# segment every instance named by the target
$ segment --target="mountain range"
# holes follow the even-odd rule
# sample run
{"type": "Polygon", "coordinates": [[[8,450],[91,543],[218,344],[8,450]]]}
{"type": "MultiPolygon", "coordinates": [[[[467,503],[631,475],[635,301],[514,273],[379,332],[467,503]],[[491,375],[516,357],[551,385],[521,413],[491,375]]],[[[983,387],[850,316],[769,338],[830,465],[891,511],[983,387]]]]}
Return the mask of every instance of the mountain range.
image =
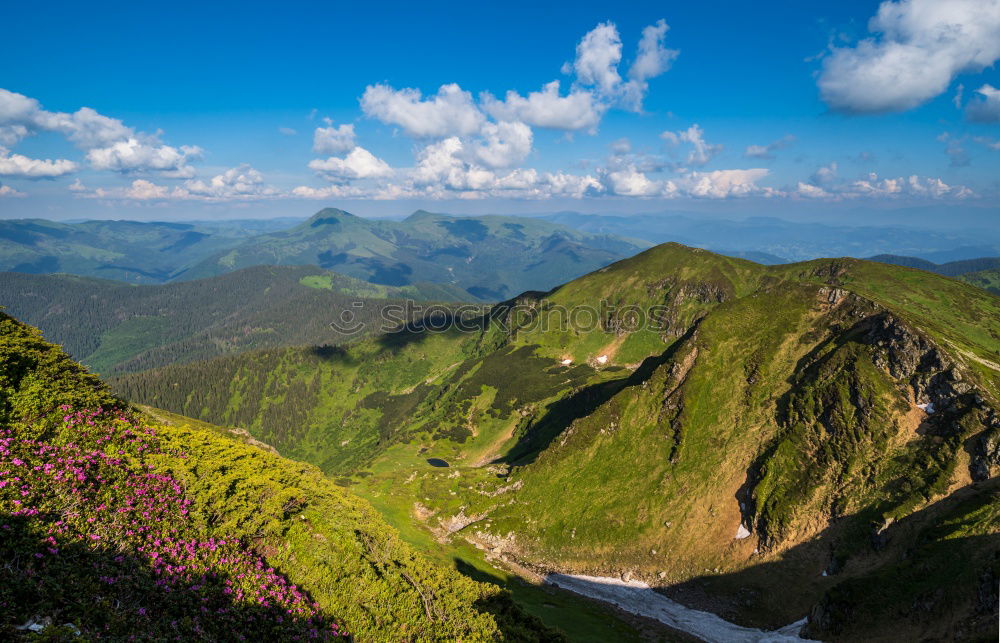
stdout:
{"type": "Polygon", "coordinates": [[[145,222],[108,220],[67,223],[36,219],[0,220],[0,271],[42,274],[61,272],[135,283],[161,283],[174,278],[192,264],[217,251],[234,246],[245,239],[259,233],[288,226],[289,220],[231,220],[215,222],[145,222]]]}
{"type": "Polygon", "coordinates": [[[326,351],[307,347],[277,348],[145,371],[113,380],[113,388],[126,398],[247,432],[290,458],[304,460],[370,501],[402,531],[425,530],[452,547],[471,546],[527,575],[625,578],[747,626],[773,630],[806,617],[802,635],[823,640],[985,637],[995,628],[1000,552],[1000,299],[980,289],[926,271],[846,258],[767,266],[667,243],[543,293],[528,293],[494,307],[472,327],[432,333],[418,326],[326,351]]]}
{"type": "Polygon", "coordinates": [[[641,250],[650,244],[605,234],[587,234],[556,224],[528,218],[492,216],[478,217],[454,217],[419,211],[401,221],[365,219],[337,209],[324,209],[305,222],[290,229],[257,236],[232,249],[219,252],[185,272],[184,279],[210,276],[253,265],[315,265],[377,284],[401,286],[421,281],[457,285],[475,299],[497,301],[531,288],[548,288],[641,250]]]}
{"type": "Polygon", "coordinates": [[[768,264],[842,256],[862,258],[880,254],[911,255],[935,262],[944,262],[1000,255],[1000,236],[993,230],[955,226],[950,229],[930,228],[922,224],[866,225],[836,225],[759,216],[738,220],[694,214],[644,214],[624,216],[582,214],[571,211],[543,216],[547,220],[593,234],[613,234],[641,239],[652,243],[677,242],[768,264]]]}

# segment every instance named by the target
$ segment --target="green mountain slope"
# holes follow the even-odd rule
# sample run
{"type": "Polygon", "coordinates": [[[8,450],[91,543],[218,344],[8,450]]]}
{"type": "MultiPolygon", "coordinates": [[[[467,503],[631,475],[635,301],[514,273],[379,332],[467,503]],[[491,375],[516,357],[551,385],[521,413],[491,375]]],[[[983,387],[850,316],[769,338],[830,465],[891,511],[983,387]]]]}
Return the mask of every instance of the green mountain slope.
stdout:
{"type": "Polygon", "coordinates": [[[157,424],[148,417],[119,406],[101,382],[26,325],[0,313],[0,556],[9,563],[0,567],[0,635],[6,640],[35,639],[31,627],[49,640],[68,638],[167,638],[225,640],[338,638],[347,633],[355,640],[554,640],[558,635],[522,613],[498,587],[473,581],[450,569],[430,563],[405,544],[368,503],[329,483],[314,467],[292,462],[227,437],[198,423],[157,424]]]}
{"type": "Polygon", "coordinates": [[[373,285],[313,267],[278,267],[258,266],[213,278],[172,284],[139,286],[69,275],[33,275],[13,273],[0,274],[0,303],[11,314],[41,328],[47,336],[63,345],[70,354],[99,372],[114,374],[273,346],[304,344],[334,344],[356,336],[347,325],[340,332],[329,325],[348,313],[354,318],[351,324],[367,322],[367,332],[379,326],[380,312],[386,305],[403,305],[399,298],[448,300],[467,295],[458,289],[430,284],[398,288],[373,285]]]}
{"type": "Polygon", "coordinates": [[[295,265],[316,265],[374,283],[401,286],[421,281],[457,285],[479,300],[502,300],[529,288],[547,288],[631,254],[648,245],[607,235],[591,235],[541,220],[516,217],[453,217],[420,211],[401,221],[365,219],[337,209],[324,209],[305,222],[289,230],[258,236],[230,251],[220,252],[188,271],[182,278],[199,278],[258,264],[295,265]]]}
{"type": "Polygon", "coordinates": [[[962,274],[958,279],[984,289],[996,295],[1000,295],[1000,268],[995,269],[984,270],[962,274]]]}
{"type": "Polygon", "coordinates": [[[995,573],[1000,541],[995,481],[1000,461],[1000,299],[969,285],[917,270],[846,258],[768,267],[668,243],[544,293],[530,293],[497,307],[470,332],[411,332],[359,342],[334,353],[287,349],[142,373],[114,382],[129,398],[247,429],[284,452],[309,461],[370,497],[396,519],[418,522],[442,538],[463,538],[515,564],[541,570],[641,578],[693,602],[710,589],[714,608],[748,625],[776,627],[813,613],[808,630],[821,638],[864,638],[860,627],[890,629],[921,612],[932,616],[935,636],[979,633],[994,607],[979,600],[980,579],[995,573]],[[952,557],[957,566],[934,580],[943,593],[926,595],[905,580],[923,569],[939,570],[952,557]],[[866,602],[880,585],[893,602],[880,611],[866,602]],[[266,418],[294,416],[292,431],[266,418]],[[564,311],[587,312],[561,323],[564,311]]]}
{"type": "Polygon", "coordinates": [[[79,275],[137,283],[162,283],[213,253],[233,247],[248,237],[291,224],[280,219],[273,222],[252,221],[186,222],[89,221],[78,223],[65,223],[36,219],[0,220],[0,270],[37,274],[62,272],[79,275]]]}

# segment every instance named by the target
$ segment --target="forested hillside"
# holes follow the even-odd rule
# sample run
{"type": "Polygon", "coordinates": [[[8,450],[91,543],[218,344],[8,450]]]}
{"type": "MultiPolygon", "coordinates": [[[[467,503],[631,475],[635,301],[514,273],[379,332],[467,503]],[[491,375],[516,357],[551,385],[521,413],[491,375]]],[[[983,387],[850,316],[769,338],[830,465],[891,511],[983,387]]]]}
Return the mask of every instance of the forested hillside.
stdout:
{"type": "Polygon", "coordinates": [[[401,299],[452,301],[468,294],[446,285],[422,284],[398,288],[374,285],[314,267],[280,267],[258,266],[213,278],[173,284],[140,286],[69,275],[0,274],[0,303],[11,314],[41,328],[49,338],[63,345],[70,354],[103,375],[128,372],[273,346],[305,344],[334,344],[379,330],[384,306],[403,306],[401,299]],[[350,324],[336,324],[349,315],[350,324]]]}
{"type": "Polygon", "coordinates": [[[996,622],[995,582],[1000,576],[1000,503],[996,488],[1000,452],[1000,299],[975,287],[917,270],[858,260],[824,260],[769,267],[668,243],[544,293],[530,293],[495,307],[474,332],[410,332],[362,341],[339,350],[280,349],[130,375],[113,384],[127,397],[217,422],[240,426],[291,456],[308,460],[379,503],[389,514],[418,522],[443,538],[462,538],[516,564],[538,570],[638,578],[692,602],[711,594],[713,610],[750,625],[774,628],[811,614],[807,632],[814,638],[860,640],[872,633],[931,632],[942,638],[976,638],[996,622]],[[540,320],[589,306],[594,324],[540,324],[540,320]],[[269,418],[295,418],[283,427],[269,418]]]}
{"type": "Polygon", "coordinates": [[[960,276],[960,280],[984,289],[996,295],[1000,295],[1000,268],[984,270],[966,273],[960,276]]]}
{"type": "Polygon", "coordinates": [[[311,466],[288,461],[195,423],[160,424],[118,402],[99,381],[33,329],[0,312],[0,557],[0,636],[5,640],[133,639],[272,640],[330,639],[435,641],[558,640],[559,636],[519,610],[499,587],[476,582],[418,556],[368,503],[333,485],[311,466]]]}

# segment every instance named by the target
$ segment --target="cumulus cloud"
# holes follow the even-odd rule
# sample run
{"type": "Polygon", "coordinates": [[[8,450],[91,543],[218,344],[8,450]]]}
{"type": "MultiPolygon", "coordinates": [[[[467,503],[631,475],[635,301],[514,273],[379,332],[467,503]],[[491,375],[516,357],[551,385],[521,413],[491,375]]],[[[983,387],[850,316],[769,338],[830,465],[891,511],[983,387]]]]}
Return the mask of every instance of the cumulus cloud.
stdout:
{"type": "Polygon", "coordinates": [[[190,179],[178,186],[168,186],[160,185],[146,179],[135,179],[125,188],[98,188],[90,190],[78,180],[68,188],[87,198],[140,201],[188,200],[203,201],[255,200],[285,196],[282,192],[272,186],[266,185],[262,174],[247,163],[224,171],[206,180],[190,179]]]}
{"type": "Polygon", "coordinates": [[[577,79],[581,84],[595,86],[603,93],[607,95],[613,94],[621,82],[621,77],[617,71],[622,55],[622,45],[617,28],[612,22],[600,24],[583,37],[576,48],[576,57],[572,67],[577,79]]]}
{"type": "MultiPolygon", "coordinates": [[[[604,173],[604,184],[610,193],[621,196],[647,197],[656,196],[665,196],[666,183],[662,181],[651,180],[646,174],[638,170],[635,166],[631,165],[604,173]]],[[[670,182],[671,191],[676,188],[670,182]]]]}
{"type": "Polygon", "coordinates": [[[724,198],[755,196],[774,196],[778,194],[775,190],[758,186],[756,182],[768,176],[769,170],[762,168],[718,170],[710,172],[691,172],[684,180],[686,191],[689,196],[719,199],[724,198]]]}
{"type": "MultiPolygon", "coordinates": [[[[156,171],[165,176],[184,178],[194,176],[194,169],[187,165],[188,160],[200,157],[201,149],[191,146],[171,147],[160,142],[157,134],[145,134],[125,125],[122,121],[101,114],[89,107],[83,107],[73,113],[53,112],[43,109],[37,100],[0,88],[0,144],[10,146],[29,136],[39,132],[53,132],[61,134],[86,153],[86,159],[94,169],[123,172],[156,171]]],[[[69,160],[57,161],[37,161],[32,166],[35,172],[42,172],[44,176],[56,176],[77,170],[78,166],[69,160]]]]}
{"type": "Polygon", "coordinates": [[[744,153],[744,157],[749,158],[765,160],[772,160],[776,157],[774,153],[789,146],[795,141],[795,137],[791,135],[787,135],[766,145],[751,145],[747,147],[744,153]]]}
{"type": "Polygon", "coordinates": [[[22,197],[26,196],[26,194],[15,189],[8,185],[4,185],[0,184],[0,198],[7,197],[22,197]]]}
{"type": "Polygon", "coordinates": [[[636,57],[628,72],[629,80],[625,85],[624,91],[626,104],[636,111],[640,111],[642,107],[642,101],[648,89],[648,80],[666,72],[679,54],[679,50],[668,49],[664,46],[666,34],[669,28],[665,20],[661,19],[657,23],[648,26],[643,29],[636,57]]]}
{"type": "Polygon", "coordinates": [[[49,179],[65,175],[76,171],[78,167],[76,163],[65,159],[50,160],[34,159],[18,154],[9,153],[5,148],[0,148],[0,176],[14,177],[32,179],[49,179]]]}
{"type": "Polygon", "coordinates": [[[318,154],[340,154],[351,151],[355,146],[355,133],[353,124],[343,124],[334,128],[332,121],[327,120],[328,127],[315,129],[313,140],[313,151],[318,154]]]}
{"type": "Polygon", "coordinates": [[[993,64],[1000,56],[1000,0],[901,0],[897,2],[883,2],[868,26],[872,36],[861,41],[853,47],[835,48],[824,59],[818,83],[822,99],[835,110],[851,113],[872,113],[902,111],[915,107],[943,93],[957,74],[980,70],[993,64]]]}
{"type": "Polygon", "coordinates": [[[991,123],[995,123],[1000,122],[1000,90],[988,84],[985,84],[975,91],[983,98],[971,100],[967,106],[966,113],[968,119],[976,122],[991,123]]]}
{"type": "Polygon", "coordinates": [[[197,180],[189,180],[184,183],[184,188],[194,197],[214,200],[225,199],[254,198],[266,198],[280,195],[278,190],[265,184],[262,174],[248,164],[244,164],[229,169],[213,177],[207,181],[197,180]]]}
{"type": "Polygon", "coordinates": [[[532,149],[533,135],[531,128],[520,122],[503,121],[499,123],[487,123],[481,132],[482,142],[474,147],[474,158],[484,165],[491,168],[501,168],[510,167],[520,163],[529,155],[532,149]]]}
{"type": "Polygon", "coordinates": [[[493,118],[500,121],[518,121],[537,127],[566,130],[594,130],[607,110],[607,105],[599,102],[591,92],[573,88],[566,96],[560,95],[560,81],[555,80],[543,86],[542,90],[523,96],[513,90],[508,91],[504,100],[499,100],[488,93],[483,93],[480,99],[483,109],[493,118]]]}
{"type": "Polygon", "coordinates": [[[691,147],[684,162],[689,166],[697,167],[704,166],[723,150],[723,146],[719,144],[711,144],[705,141],[703,131],[698,124],[693,124],[686,130],[674,132],[666,131],[661,134],[661,138],[671,146],[675,147],[686,143],[691,147]]]}
{"type": "Polygon", "coordinates": [[[977,196],[970,188],[960,185],[949,185],[939,178],[914,175],[906,177],[880,177],[877,173],[871,172],[856,180],[844,180],[838,176],[836,163],[832,163],[828,166],[819,168],[807,182],[799,182],[792,195],[808,198],[822,198],[835,200],[864,198],[887,199],[911,198],[954,199],[965,199],[977,196]]]}
{"type": "Polygon", "coordinates": [[[194,176],[194,168],[187,164],[189,160],[201,158],[202,150],[194,146],[182,146],[178,148],[141,141],[135,136],[113,143],[107,147],[95,148],[88,151],[86,157],[92,168],[98,170],[106,170],[126,173],[144,170],[158,170],[165,176],[173,178],[190,178],[194,176]]]}
{"type": "Polygon", "coordinates": [[[362,147],[355,147],[344,158],[332,157],[324,160],[316,159],[309,163],[308,167],[323,177],[335,182],[341,182],[359,179],[374,179],[392,176],[393,170],[386,162],[378,158],[362,147]]]}
{"type": "Polygon", "coordinates": [[[387,85],[379,84],[367,87],[361,99],[361,105],[365,114],[386,123],[401,127],[408,135],[418,138],[429,138],[473,134],[479,131],[485,120],[485,116],[475,105],[471,94],[453,83],[440,86],[436,95],[424,99],[419,90],[410,88],[397,90],[387,85]]]}

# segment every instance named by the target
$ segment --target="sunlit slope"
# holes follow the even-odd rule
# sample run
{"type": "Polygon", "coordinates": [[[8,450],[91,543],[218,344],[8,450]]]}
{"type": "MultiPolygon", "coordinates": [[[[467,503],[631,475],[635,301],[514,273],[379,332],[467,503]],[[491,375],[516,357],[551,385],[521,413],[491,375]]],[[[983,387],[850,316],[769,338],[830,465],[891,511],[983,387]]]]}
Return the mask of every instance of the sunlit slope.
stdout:
{"type": "Polygon", "coordinates": [[[22,562],[0,569],[0,631],[7,640],[25,635],[14,626],[53,623],[51,635],[98,637],[267,638],[286,640],[335,637],[347,632],[357,640],[549,640],[556,635],[521,613],[504,592],[429,562],[413,552],[369,504],[329,482],[318,470],[223,436],[218,430],[171,415],[164,425],[120,406],[103,385],[30,327],[0,313],[0,516],[5,532],[0,547],[4,560],[22,562]]]}

